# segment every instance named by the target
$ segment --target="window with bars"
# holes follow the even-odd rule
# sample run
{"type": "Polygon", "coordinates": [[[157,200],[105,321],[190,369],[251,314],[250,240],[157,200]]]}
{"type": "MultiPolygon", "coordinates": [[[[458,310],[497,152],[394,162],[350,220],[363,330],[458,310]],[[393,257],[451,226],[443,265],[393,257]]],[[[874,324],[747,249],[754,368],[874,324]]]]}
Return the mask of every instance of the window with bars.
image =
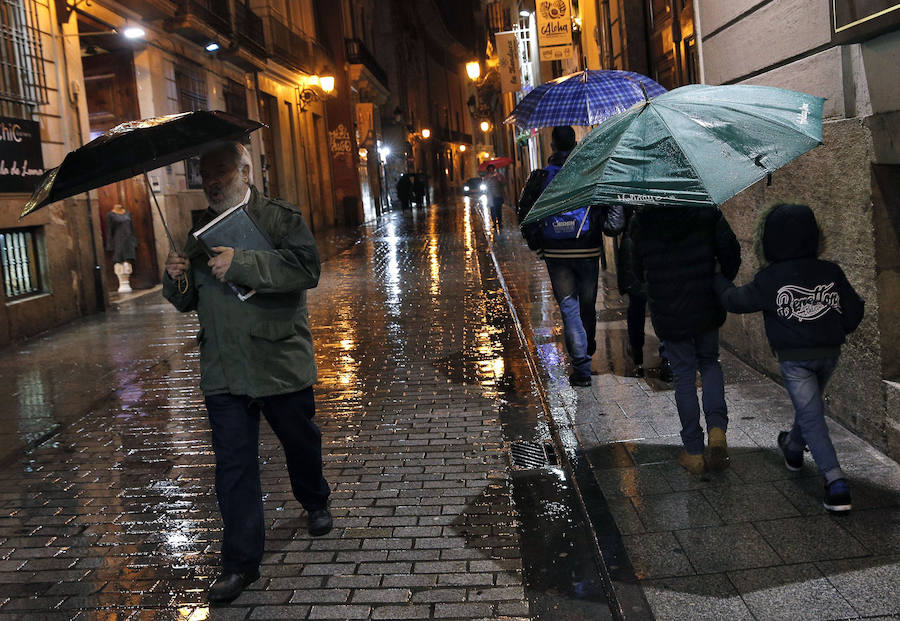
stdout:
{"type": "MultiPolygon", "coordinates": [[[[198,65],[193,65],[186,63],[179,63],[175,65],[174,72],[178,98],[179,112],[186,112],[209,109],[208,100],[208,95],[205,70],[198,65]]],[[[202,187],[202,183],[199,173],[199,157],[193,157],[185,161],[186,186],[191,189],[198,189],[202,187]]]]}
{"type": "Polygon", "coordinates": [[[42,292],[40,256],[38,249],[40,237],[40,228],[9,229],[0,231],[0,267],[2,274],[5,295],[8,300],[42,292]]]}
{"type": "Polygon", "coordinates": [[[38,28],[37,10],[39,5],[49,9],[46,3],[35,0],[0,0],[0,115],[29,119],[33,106],[49,103],[45,71],[46,60],[43,55],[41,40],[41,33],[38,28]]]}

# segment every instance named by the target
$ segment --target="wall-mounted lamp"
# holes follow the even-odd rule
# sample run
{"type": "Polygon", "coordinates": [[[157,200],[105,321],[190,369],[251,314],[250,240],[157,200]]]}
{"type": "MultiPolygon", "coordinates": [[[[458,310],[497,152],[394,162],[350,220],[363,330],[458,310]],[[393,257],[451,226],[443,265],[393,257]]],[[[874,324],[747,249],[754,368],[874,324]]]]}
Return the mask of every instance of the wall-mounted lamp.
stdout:
{"type": "Polygon", "coordinates": [[[137,26],[131,26],[125,28],[122,33],[125,38],[130,39],[137,39],[142,38],[146,35],[146,31],[142,28],[137,26]]]}
{"type": "Polygon", "coordinates": [[[465,152],[467,148],[467,146],[463,144],[459,145],[459,151],[461,152],[465,152]]]}
{"type": "Polygon", "coordinates": [[[477,61],[469,61],[465,66],[467,75],[471,81],[477,81],[481,74],[480,63],[477,61]]]}
{"type": "Polygon", "coordinates": [[[482,120],[479,126],[482,132],[486,132],[490,131],[491,127],[491,123],[490,122],[486,120],[482,120]]]}
{"type": "Polygon", "coordinates": [[[302,88],[298,87],[298,104],[301,111],[305,110],[308,105],[313,101],[323,99],[322,94],[327,95],[334,91],[335,87],[335,77],[328,75],[324,76],[312,75],[305,79],[305,84],[302,88]]]}
{"type": "Polygon", "coordinates": [[[426,128],[425,128],[421,130],[421,135],[423,139],[427,139],[431,137],[431,133],[430,129],[426,128]]]}
{"type": "Polygon", "coordinates": [[[214,42],[210,42],[205,46],[205,50],[209,52],[214,52],[220,49],[220,45],[218,43],[214,42]]]}

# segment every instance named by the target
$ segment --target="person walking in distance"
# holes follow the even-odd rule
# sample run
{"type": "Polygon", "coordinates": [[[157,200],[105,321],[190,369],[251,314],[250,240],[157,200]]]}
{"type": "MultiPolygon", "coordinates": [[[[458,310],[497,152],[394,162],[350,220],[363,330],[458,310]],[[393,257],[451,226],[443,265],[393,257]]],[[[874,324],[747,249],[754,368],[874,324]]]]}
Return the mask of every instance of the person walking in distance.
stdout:
{"type": "Polygon", "coordinates": [[[487,175],[483,178],[487,187],[487,196],[489,207],[492,228],[499,234],[502,227],[502,208],[504,201],[504,189],[505,179],[493,164],[487,165],[487,175]]]}
{"type": "Polygon", "coordinates": [[[795,409],[794,422],[790,430],[780,432],[776,440],[788,470],[797,471],[802,468],[804,448],[808,447],[825,481],[824,508],[831,512],[845,512],[851,509],[850,488],[840,467],[825,419],[824,389],[837,364],[845,336],[857,328],[863,317],[864,302],[849,283],[841,268],[836,264],[818,259],[821,234],[812,209],[806,205],[778,203],[763,212],[757,231],[757,251],[762,268],[749,284],[736,288],[727,275],[717,275],[715,286],[727,311],[738,313],[762,312],[769,345],[779,361],[784,383],[795,409]]]}
{"type": "Polygon", "coordinates": [[[212,432],[212,444],[216,460],[215,479],[217,499],[223,522],[221,573],[208,589],[211,603],[229,602],[239,596],[245,587],[259,578],[259,565],[263,554],[265,528],[258,462],[259,415],[264,415],[283,446],[293,494],[307,512],[308,531],[311,536],[321,536],[332,530],[332,517],[328,508],[329,486],[323,475],[320,431],[312,421],[315,410],[313,388],[316,372],[306,301],[306,291],[317,286],[320,273],[320,260],[316,244],[298,209],[285,201],[264,197],[251,183],[251,157],[244,145],[230,141],[205,152],[199,161],[202,186],[210,207],[194,228],[200,228],[231,207],[241,205],[270,239],[275,249],[266,251],[214,246],[211,259],[191,234],[182,253],[173,252],[167,257],[162,294],[181,312],[198,312],[201,384],[212,432]],[[244,302],[239,299],[228,282],[255,290],[255,294],[244,302]]]}
{"type": "Polygon", "coordinates": [[[633,272],[646,292],[654,331],[665,345],[665,354],[672,368],[676,403],[681,425],[681,437],[684,447],[677,460],[689,473],[700,474],[707,469],[722,470],[728,466],[726,433],[728,420],[722,371],[719,361],[718,329],[725,322],[726,314],[713,289],[713,278],[718,268],[728,278],[736,276],[740,263],[740,246],[731,228],[718,207],[685,208],[662,206],[645,206],[636,211],[631,222],[631,261],[633,272]],[[696,376],[698,369],[702,379],[702,391],[708,446],[705,452],[703,430],[700,425],[700,407],[696,386],[696,376]]]}

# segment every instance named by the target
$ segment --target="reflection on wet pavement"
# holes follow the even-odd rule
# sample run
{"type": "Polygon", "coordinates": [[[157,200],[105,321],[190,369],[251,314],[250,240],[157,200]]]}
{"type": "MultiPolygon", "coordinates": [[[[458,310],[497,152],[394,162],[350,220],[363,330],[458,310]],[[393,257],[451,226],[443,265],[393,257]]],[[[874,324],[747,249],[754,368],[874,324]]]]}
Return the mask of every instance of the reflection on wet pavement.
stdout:
{"type": "MultiPolygon", "coordinates": [[[[492,245],[544,385],[549,410],[571,459],[620,603],[636,606],[638,618],[683,619],[688,609],[692,619],[849,618],[900,614],[900,473],[898,464],[833,421],[829,421],[832,437],[853,491],[853,512],[839,519],[824,513],[822,483],[809,456],[801,473],[787,472],[775,443],[778,432],[789,428],[794,411],[783,387],[745,365],[727,351],[721,352],[730,422],[728,436],[731,465],[725,472],[693,477],[677,465],[680,426],[671,387],[654,376],[636,378],[626,353],[625,300],[617,294],[613,270],[601,273],[598,301],[598,349],[593,361],[593,385],[589,390],[568,387],[559,316],[549,288],[544,267],[527,248],[516,231],[507,231],[492,245]]],[[[645,358],[656,353],[658,347],[648,320],[645,358]]]]}
{"type": "MultiPolygon", "coordinates": [[[[433,618],[530,617],[529,602],[560,598],[577,610],[579,600],[603,609],[604,601],[591,561],[551,588],[523,567],[520,530],[538,519],[557,521],[556,533],[586,533],[569,506],[512,497],[519,484],[509,470],[508,444],[515,440],[546,441],[548,436],[540,402],[488,250],[489,238],[478,209],[462,205],[388,216],[360,231],[357,242],[327,256],[320,285],[308,295],[320,377],[317,389],[317,420],[323,432],[326,474],[333,486],[332,506],[337,527],[329,536],[313,540],[306,535],[304,515],[291,494],[279,446],[264,424],[260,455],[268,532],[261,578],[225,611],[207,608],[205,591],[217,563],[219,521],[213,490],[213,458],[198,379],[195,316],[178,314],[154,293],[127,301],[119,310],[33,340],[0,365],[0,380],[17,389],[2,413],[17,428],[4,431],[13,440],[2,471],[0,538],[0,614],[53,619],[124,617],[187,619],[232,617],[345,618],[433,618]],[[25,440],[36,441],[24,458],[20,456],[25,440]]],[[[552,468],[535,472],[560,482],[552,468]]]]}

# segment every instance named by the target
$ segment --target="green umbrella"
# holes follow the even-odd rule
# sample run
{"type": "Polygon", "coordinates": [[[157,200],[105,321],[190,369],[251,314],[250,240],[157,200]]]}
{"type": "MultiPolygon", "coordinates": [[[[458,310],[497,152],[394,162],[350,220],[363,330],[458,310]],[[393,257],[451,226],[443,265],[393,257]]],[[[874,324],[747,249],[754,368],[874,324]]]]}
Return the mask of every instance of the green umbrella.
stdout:
{"type": "Polygon", "coordinates": [[[573,151],[521,224],[533,222],[554,214],[590,205],[614,204],[689,206],[716,206],[822,142],[822,98],[780,88],[745,85],[723,86],[691,85],[676,89],[643,102],[607,120],[590,132],[573,151]]]}

